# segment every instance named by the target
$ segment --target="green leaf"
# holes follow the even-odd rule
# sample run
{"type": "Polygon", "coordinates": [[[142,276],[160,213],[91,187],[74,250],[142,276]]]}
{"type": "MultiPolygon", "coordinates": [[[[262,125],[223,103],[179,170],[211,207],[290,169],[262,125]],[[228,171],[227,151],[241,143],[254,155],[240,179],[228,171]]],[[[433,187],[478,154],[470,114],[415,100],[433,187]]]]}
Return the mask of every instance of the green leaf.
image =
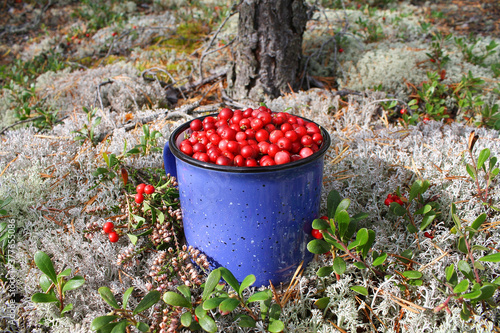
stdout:
{"type": "Polygon", "coordinates": [[[462,297],[466,299],[475,299],[481,296],[481,291],[482,290],[478,289],[466,294],[462,294],[462,297]]]}
{"type": "Polygon", "coordinates": [[[492,284],[485,284],[480,288],[481,294],[481,295],[476,299],[480,301],[482,300],[486,300],[493,296],[493,295],[497,289],[497,286],[496,286],[492,284]]]}
{"type": "Polygon", "coordinates": [[[323,219],[314,219],[312,223],[312,228],[315,229],[320,230],[324,230],[330,227],[330,222],[323,219]]]}
{"type": "Polygon", "coordinates": [[[353,265],[359,269],[362,270],[367,268],[367,266],[361,262],[354,262],[353,265]]]}
{"type": "Polygon", "coordinates": [[[54,267],[50,258],[48,255],[41,251],[37,251],[34,257],[34,260],[37,267],[45,274],[50,278],[54,284],[57,284],[57,275],[56,275],[54,267]]]}
{"type": "Polygon", "coordinates": [[[144,332],[149,332],[150,327],[147,324],[143,322],[137,322],[136,327],[137,327],[139,331],[144,332]]]}
{"type": "Polygon", "coordinates": [[[126,309],[127,304],[130,296],[133,291],[134,287],[131,287],[127,289],[123,295],[122,300],[122,308],[125,309],[126,309]]]}
{"type": "Polygon", "coordinates": [[[362,295],[367,296],[368,296],[368,291],[365,287],[361,286],[357,285],[359,286],[354,286],[350,287],[350,289],[362,295]]]}
{"type": "Polygon", "coordinates": [[[208,298],[216,286],[219,282],[221,277],[221,271],[218,269],[214,269],[208,276],[205,285],[202,296],[202,299],[205,300],[208,298]]]}
{"type": "Polygon", "coordinates": [[[245,277],[240,286],[239,296],[242,297],[242,292],[247,288],[253,284],[256,280],[256,279],[255,275],[251,274],[245,277]]]}
{"type": "Polygon", "coordinates": [[[281,312],[281,306],[275,303],[271,305],[269,312],[269,318],[271,319],[278,320],[280,316],[281,312]]]}
{"type": "Polygon", "coordinates": [[[327,214],[329,218],[333,218],[335,217],[335,213],[338,206],[342,199],[341,198],[339,193],[335,190],[331,190],[328,195],[327,200],[327,214]]]}
{"type": "Polygon", "coordinates": [[[69,304],[68,304],[62,309],[61,314],[61,315],[72,310],[73,310],[73,304],[71,303],[69,304]]]}
{"type": "MultiPolygon", "coordinates": [[[[346,210],[341,210],[335,214],[335,220],[338,224],[338,230],[340,238],[343,238],[347,231],[349,226],[350,219],[348,214],[346,210]]],[[[341,205],[338,206],[341,207],[341,205]]]]}
{"type": "Polygon", "coordinates": [[[52,283],[47,276],[48,275],[42,274],[40,277],[39,283],[44,293],[48,291],[48,290],[52,284],[52,283]]]}
{"type": "Polygon", "coordinates": [[[451,266],[446,267],[445,271],[446,275],[446,280],[450,282],[453,286],[454,285],[457,283],[457,275],[454,268],[454,264],[449,265],[451,266]]]}
{"type": "Polygon", "coordinates": [[[414,271],[410,270],[411,271],[405,271],[401,274],[408,279],[412,280],[415,279],[420,279],[422,277],[422,273],[418,271],[414,271]]]}
{"type": "Polygon", "coordinates": [[[427,215],[423,217],[422,222],[420,226],[420,230],[422,231],[426,229],[432,222],[435,219],[436,215],[427,215]]]}
{"type": "Polygon", "coordinates": [[[461,282],[457,284],[453,290],[454,293],[459,294],[460,294],[468,290],[469,286],[469,280],[462,280],[461,282]]]}
{"type": "Polygon", "coordinates": [[[64,293],[67,291],[76,289],[83,285],[85,283],[85,279],[81,276],[75,276],[69,280],[65,283],[63,288],[62,291],[64,293]]]}
{"type": "Polygon", "coordinates": [[[402,207],[402,206],[395,202],[391,202],[389,207],[391,212],[395,214],[397,216],[403,216],[408,213],[407,212],[406,209],[402,207]]]}
{"type": "Polygon", "coordinates": [[[375,240],[376,235],[374,230],[370,229],[368,229],[368,241],[364,245],[361,251],[363,258],[366,258],[375,240]]]}
{"type": "Polygon", "coordinates": [[[498,252],[496,253],[490,254],[483,257],[479,259],[479,261],[494,262],[499,262],[500,260],[500,252],[498,252]]]}
{"type": "Polygon", "coordinates": [[[406,227],[409,233],[417,233],[418,231],[418,230],[414,225],[410,223],[409,225],[408,223],[406,227]]]}
{"type": "Polygon", "coordinates": [[[424,215],[428,213],[430,210],[431,212],[432,206],[428,204],[426,204],[426,205],[415,212],[416,215],[424,215]]]}
{"type": "Polygon", "coordinates": [[[160,292],[156,290],[152,290],[144,297],[134,310],[133,313],[135,315],[149,308],[154,305],[160,300],[161,296],[160,292]]]}
{"type": "Polygon", "coordinates": [[[112,307],[116,309],[120,309],[120,307],[117,302],[114,296],[111,291],[108,287],[100,287],[98,290],[99,293],[105,302],[109,304],[112,307]]]}
{"type": "Polygon", "coordinates": [[[420,191],[422,187],[422,181],[418,180],[412,184],[410,191],[409,198],[409,202],[410,202],[420,194],[420,191]]]}
{"type": "Polygon", "coordinates": [[[199,306],[195,309],[195,313],[198,318],[198,322],[203,329],[208,332],[212,333],[217,331],[217,325],[216,325],[214,320],[209,316],[207,314],[205,310],[203,310],[201,306],[199,306]]]}
{"type": "Polygon", "coordinates": [[[499,276],[493,281],[492,282],[493,284],[500,285],[500,276],[499,276]]]}
{"type": "Polygon", "coordinates": [[[283,331],[285,327],[283,322],[279,320],[271,320],[268,327],[268,331],[271,332],[281,332],[283,331]]]}
{"type": "Polygon", "coordinates": [[[480,152],[477,162],[477,168],[478,170],[482,168],[485,162],[488,158],[490,155],[490,151],[487,147],[480,152]]]}
{"type": "Polygon", "coordinates": [[[333,267],[329,266],[325,266],[318,269],[317,274],[318,277],[322,277],[329,276],[333,271],[333,267]]]}
{"type": "Polygon", "coordinates": [[[111,331],[111,333],[125,333],[126,331],[126,329],[129,324],[127,320],[123,319],[124,320],[119,321],[114,327],[111,331]]]}
{"type": "Polygon", "coordinates": [[[311,240],[307,245],[307,248],[309,252],[316,254],[321,254],[329,252],[331,249],[331,245],[326,242],[326,241],[318,239],[313,239],[315,240],[311,240]]]}
{"type": "Polygon", "coordinates": [[[477,176],[476,171],[472,165],[468,163],[467,165],[466,163],[466,170],[470,177],[474,180],[476,180],[477,176]]]}
{"type": "Polygon", "coordinates": [[[234,298],[227,298],[224,300],[219,304],[219,308],[220,312],[231,312],[235,309],[237,308],[240,303],[238,299],[234,298]]]}
{"type": "Polygon", "coordinates": [[[351,203],[350,199],[346,198],[340,202],[335,211],[335,214],[334,219],[337,220],[337,214],[345,210],[346,212],[351,203]]]}
{"type": "Polygon", "coordinates": [[[69,268],[63,271],[58,274],[57,273],[57,278],[69,276],[71,273],[71,269],[69,268]]]}
{"type": "Polygon", "coordinates": [[[31,300],[35,303],[52,303],[54,302],[59,303],[59,301],[57,297],[53,294],[37,293],[35,293],[31,298],[31,300]]]}
{"type": "Polygon", "coordinates": [[[320,309],[325,309],[328,305],[330,301],[330,297],[322,297],[314,302],[314,305],[318,307],[320,309]]]}
{"type": "Polygon", "coordinates": [[[466,302],[463,302],[462,311],[461,309],[460,315],[461,319],[465,321],[469,319],[471,315],[471,313],[467,306],[466,302]]]}
{"type": "Polygon", "coordinates": [[[471,224],[471,228],[478,230],[481,225],[483,224],[486,219],[486,214],[484,213],[482,214],[476,218],[476,220],[471,224]]]}
{"type": "Polygon", "coordinates": [[[256,323],[254,319],[247,315],[246,315],[243,314],[239,316],[239,320],[238,325],[243,328],[246,327],[256,327],[256,323]]]}
{"type": "Polygon", "coordinates": [[[138,238],[136,235],[132,234],[127,234],[128,237],[133,245],[136,245],[138,238]]]}
{"type": "Polygon", "coordinates": [[[163,298],[164,302],[168,304],[173,306],[177,306],[189,308],[192,308],[192,304],[191,304],[190,300],[188,300],[183,296],[177,293],[171,291],[167,291],[163,296],[163,298]]]}
{"type": "Polygon", "coordinates": [[[234,276],[227,268],[221,267],[219,269],[221,273],[222,278],[235,290],[235,292],[239,294],[240,285],[234,276]]]}
{"type": "Polygon", "coordinates": [[[461,260],[457,263],[457,267],[464,276],[471,281],[474,281],[474,276],[471,268],[467,262],[463,260],[461,260]]]}
{"type": "Polygon", "coordinates": [[[346,268],[346,264],[343,258],[339,256],[335,258],[333,262],[333,270],[334,270],[336,274],[341,275],[345,272],[346,268]]]}
{"type": "Polygon", "coordinates": [[[181,324],[185,327],[189,327],[191,325],[192,321],[192,316],[190,312],[186,312],[182,314],[180,318],[181,322],[181,324]]]}
{"type": "Polygon", "coordinates": [[[375,267],[383,264],[387,258],[388,257],[387,253],[383,252],[373,261],[372,265],[375,266],[375,267]]]}
{"type": "Polygon", "coordinates": [[[261,291],[252,295],[247,299],[246,303],[249,303],[258,301],[262,301],[270,299],[272,296],[266,291],[261,291]]]}
{"type": "Polygon", "coordinates": [[[184,285],[181,285],[176,288],[181,292],[181,293],[187,300],[191,300],[191,292],[188,286],[184,285]]]}
{"type": "Polygon", "coordinates": [[[96,318],[92,321],[90,329],[93,330],[98,330],[103,327],[105,326],[114,320],[119,318],[121,317],[113,315],[109,315],[107,316],[101,316],[96,318]]]}
{"type": "Polygon", "coordinates": [[[356,239],[358,242],[358,246],[362,246],[366,244],[368,242],[369,236],[368,231],[366,228],[362,228],[357,232],[356,239]]]}
{"type": "Polygon", "coordinates": [[[217,308],[221,302],[228,298],[226,297],[214,297],[208,299],[203,302],[202,306],[204,310],[211,310],[217,308]]]}
{"type": "Polygon", "coordinates": [[[471,248],[472,251],[489,251],[489,248],[485,247],[481,245],[475,244],[476,245],[472,245],[471,248]]]}
{"type": "Polygon", "coordinates": [[[355,221],[357,222],[370,216],[369,215],[368,213],[367,213],[362,212],[358,213],[351,217],[351,221],[355,221]]]}
{"type": "Polygon", "coordinates": [[[465,242],[465,238],[464,236],[460,236],[457,241],[457,246],[458,250],[462,252],[463,253],[467,254],[468,252],[467,247],[465,242]]]}

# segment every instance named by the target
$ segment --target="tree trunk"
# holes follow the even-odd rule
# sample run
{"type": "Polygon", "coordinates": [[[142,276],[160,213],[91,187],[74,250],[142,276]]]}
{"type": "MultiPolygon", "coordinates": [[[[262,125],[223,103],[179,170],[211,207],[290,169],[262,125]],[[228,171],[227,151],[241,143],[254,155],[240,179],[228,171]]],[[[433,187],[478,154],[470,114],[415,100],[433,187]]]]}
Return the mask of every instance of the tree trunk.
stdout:
{"type": "Polygon", "coordinates": [[[307,20],[307,8],[303,0],[246,0],[240,5],[238,31],[238,42],[235,48],[236,59],[228,78],[228,94],[236,100],[247,98],[257,101],[261,101],[265,95],[277,98],[283,91],[289,91],[289,87],[295,87],[299,70],[303,34],[307,20]]]}

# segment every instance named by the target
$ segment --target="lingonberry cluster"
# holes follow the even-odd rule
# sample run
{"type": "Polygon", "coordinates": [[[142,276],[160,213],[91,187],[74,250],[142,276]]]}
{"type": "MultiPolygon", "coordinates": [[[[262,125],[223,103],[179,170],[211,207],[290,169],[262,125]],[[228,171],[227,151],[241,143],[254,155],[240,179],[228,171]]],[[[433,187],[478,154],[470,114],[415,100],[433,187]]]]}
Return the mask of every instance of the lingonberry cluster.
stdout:
{"type": "Polygon", "coordinates": [[[314,123],[284,112],[273,112],[264,105],[256,109],[249,108],[244,111],[223,108],[216,117],[207,115],[203,120],[195,119],[190,122],[191,135],[180,143],[179,148],[183,153],[196,159],[204,162],[227,166],[250,167],[280,165],[308,157],[318,151],[324,141],[320,128],[314,123]]]}
{"type": "Polygon", "coordinates": [[[386,199],[385,199],[384,203],[386,206],[390,206],[391,203],[394,202],[398,203],[399,205],[403,206],[404,203],[403,202],[399,196],[395,194],[391,193],[389,194],[388,194],[386,199]]]}
{"type": "Polygon", "coordinates": [[[104,233],[108,234],[109,241],[113,243],[118,241],[119,240],[119,236],[114,229],[114,224],[115,223],[107,221],[109,222],[104,223],[103,228],[104,233]]]}
{"type": "Polygon", "coordinates": [[[142,184],[137,185],[136,189],[135,202],[139,204],[140,204],[143,202],[144,198],[144,194],[149,194],[147,195],[154,193],[155,189],[153,185],[141,183],[142,184]]]}

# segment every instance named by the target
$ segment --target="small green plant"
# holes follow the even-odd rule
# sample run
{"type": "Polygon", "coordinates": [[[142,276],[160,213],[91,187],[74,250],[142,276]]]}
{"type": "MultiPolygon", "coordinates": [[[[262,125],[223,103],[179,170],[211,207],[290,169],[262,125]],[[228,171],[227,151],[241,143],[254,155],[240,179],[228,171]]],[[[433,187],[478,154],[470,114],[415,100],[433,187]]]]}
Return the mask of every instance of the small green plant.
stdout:
{"type": "Polygon", "coordinates": [[[257,322],[261,322],[264,326],[266,331],[271,332],[280,332],[284,330],[284,326],[283,322],[279,320],[281,309],[280,305],[272,303],[273,295],[269,289],[257,292],[247,297],[243,296],[243,292],[254,283],[256,279],[254,275],[247,275],[240,284],[229,270],[223,267],[212,270],[207,278],[200,300],[193,305],[191,292],[189,288],[185,286],[179,286],[177,289],[181,294],[172,291],[168,291],[163,295],[163,299],[166,304],[175,307],[179,307],[187,309],[180,318],[182,326],[197,331],[200,327],[207,332],[217,332],[217,326],[209,311],[217,309],[220,315],[225,316],[230,314],[238,308],[243,310],[233,318],[242,328],[257,327],[257,322]],[[260,314],[253,311],[248,305],[254,302],[259,302],[260,306],[260,314]],[[222,278],[231,288],[229,291],[222,285],[218,283],[222,278]]]}
{"type": "Polygon", "coordinates": [[[462,37],[454,39],[455,43],[461,51],[466,61],[473,64],[478,66],[487,67],[484,63],[485,59],[490,56],[496,53],[495,49],[498,47],[498,44],[493,40],[486,46],[484,52],[476,51],[478,49],[477,45],[482,39],[470,34],[467,40],[462,37]]]}
{"type": "Polygon", "coordinates": [[[61,271],[60,273],[56,274],[53,264],[49,256],[45,253],[39,250],[35,255],[34,260],[36,265],[43,273],[40,278],[39,283],[44,293],[35,293],[31,299],[34,303],[56,303],[59,309],[61,317],[65,313],[71,311],[73,308],[73,304],[65,304],[65,300],[66,292],[79,288],[85,283],[85,279],[81,276],[75,276],[67,280],[67,279],[71,274],[71,269],[69,268],[61,271]]]}
{"type": "Polygon", "coordinates": [[[95,130],[100,123],[102,118],[100,117],[95,117],[98,110],[96,107],[90,110],[83,106],[83,110],[87,115],[87,124],[84,124],[81,130],[71,132],[78,135],[73,139],[76,141],[81,141],[81,145],[88,139],[94,147],[98,143],[95,140],[95,130]]]}
{"type": "Polygon", "coordinates": [[[500,130],[500,113],[499,106],[498,104],[494,104],[491,108],[487,105],[485,105],[481,110],[481,117],[480,121],[476,121],[475,124],[477,126],[484,126],[498,130],[500,130]]]}
{"type": "Polygon", "coordinates": [[[450,59],[444,50],[445,44],[451,40],[452,36],[451,34],[445,35],[440,34],[442,33],[436,32],[432,37],[431,48],[430,52],[425,54],[429,57],[431,62],[436,64],[439,71],[448,63],[450,59]]]}
{"type": "Polygon", "coordinates": [[[106,303],[110,305],[113,309],[109,314],[95,318],[92,322],[91,329],[99,333],[111,332],[116,333],[122,333],[129,332],[129,326],[135,327],[142,332],[149,332],[150,329],[149,325],[142,321],[145,316],[141,314],[144,311],[155,305],[161,298],[160,292],[154,290],[145,295],[143,299],[139,303],[133,310],[127,309],[128,301],[133,291],[134,287],[131,287],[124,292],[122,299],[122,306],[119,305],[111,290],[107,287],[102,287],[98,290],[100,295],[106,303]],[[139,321],[136,317],[137,316],[142,317],[139,321]]]}
{"type": "Polygon", "coordinates": [[[423,83],[421,89],[417,91],[419,98],[411,100],[408,104],[411,110],[419,110],[419,103],[421,103],[421,110],[433,119],[438,120],[449,117],[445,104],[449,89],[448,87],[440,82],[438,73],[430,71],[426,73],[429,80],[423,83]]]}
{"type": "Polygon", "coordinates": [[[157,146],[157,141],[162,135],[160,132],[155,130],[151,132],[148,125],[143,125],[143,131],[144,135],[140,137],[140,143],[133,148],[127,152],[128,155],[142,153],[143,156],[147,155],[151,152],[157,152],[162,150],[162,148],[157,146]]]}
{"type": "Polygon", "coordinates": [[[365,38],[368,43],[371,43],[379,41],[385,38],[385,34],[381,25],[377,23],[372,22],[368,20],[364,20],[360,16],[356,22],[360,27],[361,27],[365,34],[365,38]]]}
{"type": "Polygon", "coordinates": [[[463,320],[467,320],[471,318],[475,312],[476,305],[481,302],[484,310],[489,310],[496,307],[496,303],[492,297],[495,292],[500,286],[500,277],[490,282],[484,280],[479,272],[486,269],[481,262],[500,262],[500,252],[496,252],[482,257],[476,260],[474,256],[474,252],[485,251],[490,251],[487,247],[477,244],[473,244],[474,236],[479,233],[479,229],[485,221],[487,216],[484,213],[479,216],[468,226],[464,226],[460,220],[454,202],[451,206],[451,214],[454,225],[450,233],[458,235],[457,244],[458,250],[466,255],[466,260],[460,260],[455,268],[454,263],[446,268],[446,281],[441,281],[449,292],[444,291],[447,296],[446,300],[433,310],[437,312],[444,310],[450,313],[449,302],[453,300],[462,304],[462,310],[460,315],[463,320]],[[456,268],[461,272],[463,277],[459,282],[456,268]]]}
{"type": "Polygon", "coordinates": [[[473,130],[469,136],[468,145],[468,149],[471,161],[471,163],[466,163],[466,170],[467,172],[474,182],[476,186],[477,197],[486,205],[496,210],[500,209],[493,207],[492,199],[489,196],[489,190],[500,170],[497,166],[497,162],[498,160],[496,156],[490,156],[492,152],[487,148],[481,150],[477,158],[477,160],[473,154],[473,149],[475,144],[478,139],[478,137],[473,130]],[[479,175],[480,172],[484,173],[484,176],[479,175]]]}

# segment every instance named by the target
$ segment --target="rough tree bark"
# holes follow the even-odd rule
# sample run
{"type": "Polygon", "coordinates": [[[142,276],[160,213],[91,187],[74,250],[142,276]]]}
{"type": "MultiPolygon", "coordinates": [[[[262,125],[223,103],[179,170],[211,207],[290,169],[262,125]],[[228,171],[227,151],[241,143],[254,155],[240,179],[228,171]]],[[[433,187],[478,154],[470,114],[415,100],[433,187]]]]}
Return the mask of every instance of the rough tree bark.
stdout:
{"type": "Polygon", "coordinates": [[[257,101],[261,101],[265,94],[276,98],[283,91],[289,91],[289,85],[294,89],[299,71],[303,33],[307,22],[307,8],[303,0],[244,0],[240,6],[238,29],[238,40],[235,47],[235,62],[228,76],[228,95],[237,100],[247,98],[257,101]]]}

